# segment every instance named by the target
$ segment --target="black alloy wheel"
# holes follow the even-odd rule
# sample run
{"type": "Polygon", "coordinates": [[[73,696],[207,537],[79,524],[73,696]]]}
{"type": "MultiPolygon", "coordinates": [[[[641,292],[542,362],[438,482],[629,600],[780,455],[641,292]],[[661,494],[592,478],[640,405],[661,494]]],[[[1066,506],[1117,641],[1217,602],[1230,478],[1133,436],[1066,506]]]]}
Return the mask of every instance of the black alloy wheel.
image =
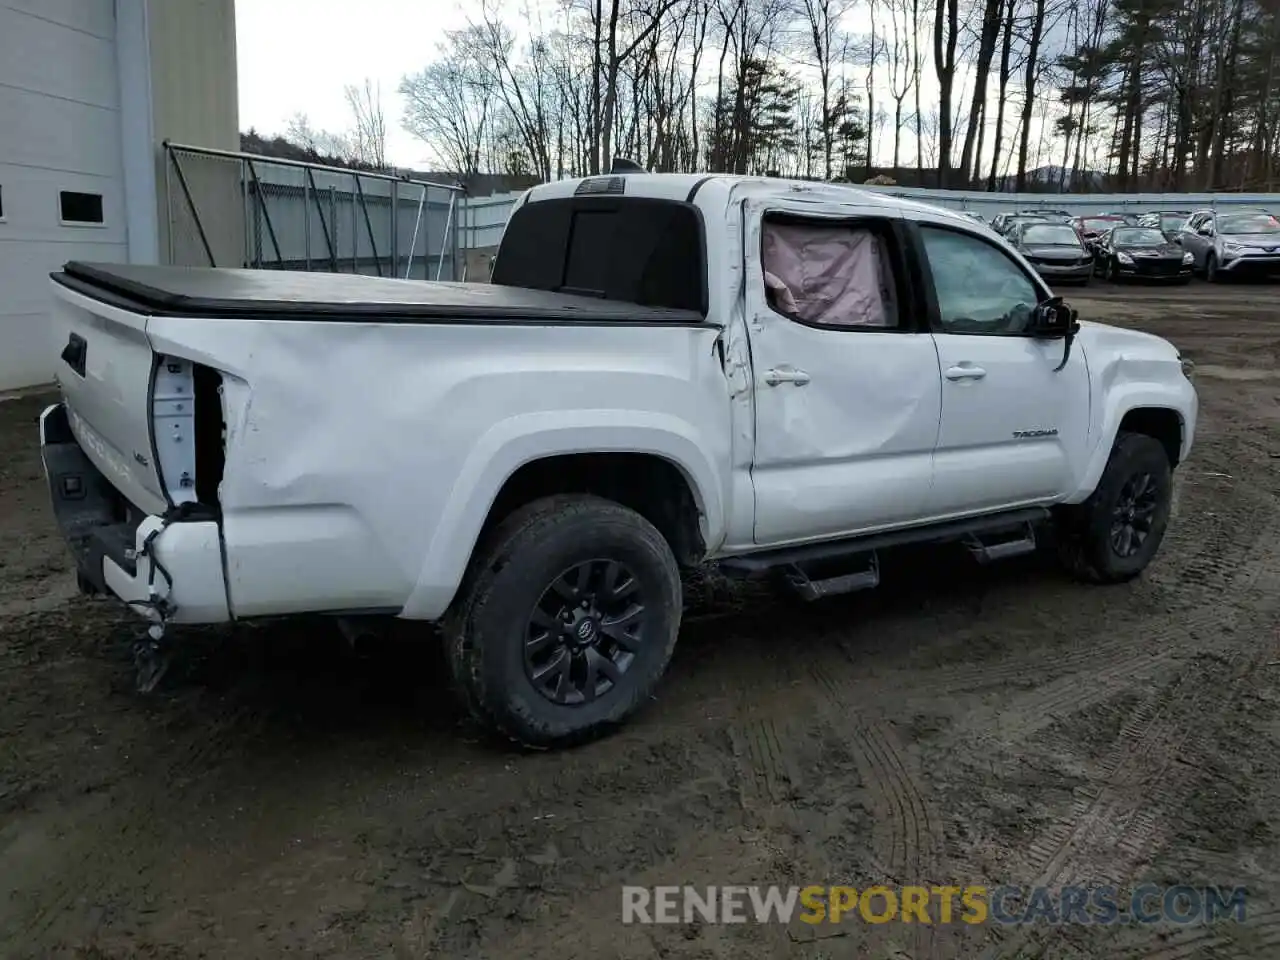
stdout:
{"type": "Polygon", "coordinates": [[[1141,472],[1132,476],[1121,490],[1113,511],[1109,540],[1112,548],[1118,557],[1127,558],[1136,555],[1151,532],[1159,502],[1157,484],[1149,472],[1141,472]]]}
{"type": "Polygon", "coordinates": [[[578,705],[590,702],[609,692],[628,671],[645,640],[650,619],[640,582],[628,566],[616,560],[596,559],[574,565],[555,578],[542,594],[529,616],[524,648],[525,673],[540,694],[558,705],[578,705]]]}

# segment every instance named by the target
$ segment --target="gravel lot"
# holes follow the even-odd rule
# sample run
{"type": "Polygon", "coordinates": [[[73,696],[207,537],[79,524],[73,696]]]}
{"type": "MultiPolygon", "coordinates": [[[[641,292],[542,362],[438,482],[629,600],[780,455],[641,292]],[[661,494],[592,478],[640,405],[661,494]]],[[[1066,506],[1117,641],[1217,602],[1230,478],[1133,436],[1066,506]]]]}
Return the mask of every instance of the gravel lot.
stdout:
{"type": "Polygon", "coordinates": [[[887,557],[881,590],[804,607],[767,594],[704,589],[687,619],[671,670],[650,709],[613,739],[556,755],[505,752],[479,740],[453,707],[427,630],[356,654],[322,621],[182,632],[183,654],[158,695],[135,695],[129,649],[140,628],[109,603],[79,599],[45,501],[33,422],[47,397],[0,402],[0,780],[0,957],[271,957],[734,958],[1131,957],[1171,959],[1280,957],[1280,538],[1280,289],[1271,287],[1110,288],[1066,292],[1084,315],[1166,335],[1196,362],[1203,417],[1195,456],[1180,471],[1175,518],[1158,562],[1138,583],[1106,589],[1076,585],[1040,558],[983,569],[951,551],[907,551],[887,557]],[[1242,925],[1035,929],[880,926],[621,926],[620,884],[1135,883],[1247,884],[1249,921],[1242,925]]]}

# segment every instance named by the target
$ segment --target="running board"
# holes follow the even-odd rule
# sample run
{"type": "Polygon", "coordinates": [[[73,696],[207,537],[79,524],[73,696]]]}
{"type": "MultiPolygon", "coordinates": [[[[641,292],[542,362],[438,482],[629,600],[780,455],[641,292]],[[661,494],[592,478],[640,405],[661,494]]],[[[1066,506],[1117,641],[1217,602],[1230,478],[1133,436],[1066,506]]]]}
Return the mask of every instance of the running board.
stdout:
{"type": "Polygon", "coordinates": [[[831,576],[819,579],[812,578],[801,566],[792,565],[785,569],[785,577],[789,586],[804,599],[812,601],[826,597],[850,593],[877,587],[880,582],[878,555],[873,552],[868,556],[868,566],[864,569],[841,575],[831,576]]]}
{"type": "Polygon", "coordinates": [[[1037,547],[1034,526],[1030,523],[1025,523],[1018,537],[993,543],[984,542],[978,534],[965,538],[965,544],[978,563],[984,564],[1034,552],[1037,547]]]}
{"type": "MultiPolygon", "coordinates": [[[[1000,542],[982,549],[989,559],[1029,552],[1025,547],[1025,531],[1034,525],[1049,520],[1049,508],[1037,507],[848,538],[842,540],[769,550],[724,558],[717,563],[721,570],[730,576],[749,577],[762,576],[773,570],[870,553],[878,549],[920,543],[961,541],[969,542],[982,535],[1021,533],[1020,539],[1000,542]],[[1010,546],[1016,543],[1021,549],[1010,546]]],[[[1030,549],[1035,549],[1033,538],[1030,549]]]]}

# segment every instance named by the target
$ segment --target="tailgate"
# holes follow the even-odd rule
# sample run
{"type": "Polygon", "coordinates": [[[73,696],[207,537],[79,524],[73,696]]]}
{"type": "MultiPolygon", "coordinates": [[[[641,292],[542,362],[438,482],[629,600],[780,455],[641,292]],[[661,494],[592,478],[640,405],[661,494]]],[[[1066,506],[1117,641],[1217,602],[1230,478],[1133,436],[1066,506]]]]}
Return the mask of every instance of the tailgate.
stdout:
{"type": "Polygon", "coordinates": [[[168,505],[155,464],[156,459],[151,432],[150,397],[155,359],[146,334],[147,316],[105,304],[54,281],[54,310],[52,320],[55,350],[59,352],[56,377],[66,403],[70,427],[81,447],[96,466],[129,501],[148,513],[163,514],[168,505]]]}

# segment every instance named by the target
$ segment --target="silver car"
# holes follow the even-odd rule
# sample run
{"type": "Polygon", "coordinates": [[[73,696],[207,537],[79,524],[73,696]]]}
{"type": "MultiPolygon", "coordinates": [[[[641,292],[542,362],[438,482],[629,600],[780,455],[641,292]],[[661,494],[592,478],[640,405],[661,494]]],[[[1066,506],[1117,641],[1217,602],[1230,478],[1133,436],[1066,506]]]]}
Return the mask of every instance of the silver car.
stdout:
{"type": "Polygon", "coordinates": [[[1178,232],[1177,241],[1192,255],[1195,268],[1203,273],[1210,282],[1229,276],[1252,276],[1280,274],[1280,221],[1269,212],[1252,211],[1201,211],[1191,216],[1178,232]]]}

